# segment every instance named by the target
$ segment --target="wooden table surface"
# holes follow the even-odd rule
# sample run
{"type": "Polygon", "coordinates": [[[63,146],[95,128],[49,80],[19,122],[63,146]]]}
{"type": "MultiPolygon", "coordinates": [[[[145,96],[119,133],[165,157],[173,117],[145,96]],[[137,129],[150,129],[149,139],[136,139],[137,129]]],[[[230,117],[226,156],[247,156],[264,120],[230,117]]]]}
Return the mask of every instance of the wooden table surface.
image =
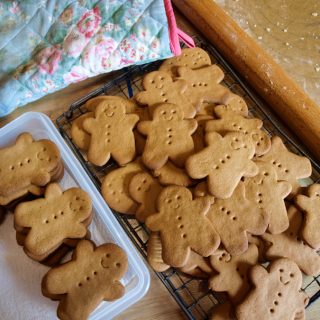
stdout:
{"type": "MultiPolygon", "coordinates": [[[[116,318],[118,320],[166,320],[170,319],[174,320],[185,319],[184,315],[177,304],[164,286],[150,268],[151,281],[151,285],[149,290],[145,297],[140,301],[116,318]]],[[[95,77],[70,86],[56,93],[47,96],[24,107],[17,110],[4,118],[0,118],[0,127],[11,121],[25,112],[34,111],[46,113],[53,121],[63,112],[67,110],[71,103],[82,97],[91,91],[99,87],[109,79],[112,74],[95,77]]],[[[197,31],[177,12],[177,21],[180,28],[192,35],[197,34],[197,31]]],[[[312,312],[315,316],[311,318],[316,320],[317,309],[312,312]]]]}

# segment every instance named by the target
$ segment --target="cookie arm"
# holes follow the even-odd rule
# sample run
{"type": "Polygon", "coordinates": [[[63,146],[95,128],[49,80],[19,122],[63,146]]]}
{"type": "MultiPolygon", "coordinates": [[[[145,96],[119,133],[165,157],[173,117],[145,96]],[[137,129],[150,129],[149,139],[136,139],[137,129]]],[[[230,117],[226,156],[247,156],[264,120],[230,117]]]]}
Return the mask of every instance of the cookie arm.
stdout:
{"type": "Polygon", "coordinates": [[[205,132],[214,132],[214,131],[218,132],[223,129],[223,120],[219,119],[214,119],[216,120],[210,120],[206,122],[205,127],[205,132]]]}
{"type": "Polygon", "coordinates": [[[160,214],[161,216],[161,213],[157,213],[148,217],[146,221],[146,226],[152,231],[160,231],[161,229],[161,224],[160,226],[161,219],[160,214]]]}
{"type": "Polygon", "coordinates": [[[94,129],[96,125],[97,120],[94,118],[88,118],[84,120],[83,125],[84,130],[88,132],[88,133],[92,133],[92,132],[94,129]]]}
{"type": "MultiPolygon", "coordinates": [[[[32,227],[33,223],[31,220],[32,217],[36,211],[39,211],[39,206],[37,205],[32,204],[32,202],[23,202],[25,203],[20,203],[16,208],[14,214],[14,223],[16,226],[25,227],[32,227]]],[[[40,200],[34,200],[38,202],[40,200]]]]}
{"type": "Polygon", "coordinates": [[[124,286],[119,282],[121,281],[114,281],[114,282],[111,286],[110,290],[107,291],[104,296],[104,300],[108,301],[112,301],[120,298],[124,295],[125,291],[125,290],[124,286]]]}
{"type": "Polygon", "coordinates": [[[151,130],[151,121],[141,121],[140,123],[139,121],[137,128],[140,133],[144,135],[149,135],[149,134],[151,130]]]}
{"type": "Polygon", "coordinates": [[[292,185],[289,182],[285,181],[282,181],[278,182],[278,188],[279,196],[283,197],[284,198],[288,195],[289,195],[292,189],[292,185]]]}
{"type": "Polygon", "coordinates": [[[310,203],[311,199],[308,197],[304,195],[298,195],[295,200],[295,202],[302,210],[306,211],[310,209],[311,208],[312,210],[312,205],[310,205],[310,203]]]}
{"type": "Polygon", "coordinates": [[[135,99],[139,104],[146,105],[153,104],[152,100],[154,99],[150,98],[150,92],[146,91],[141,91],[143,92],[140,92],[135,95],[135,99]]]}
{"type": "Polygon", "coordinates": [[[263,286],[264,282],[264,280],[268,275],[268,273],[266,269],[260,265],[256,265],[252,267],[250,271],[250,278],[252,282],[256,287],[260,287],[263,286]]]}
{"type": "MultiPolygon", "coordinates": [[[[196,130],[198,126],[198,122],[194,119],[190,119],[190,121],[189,119],[187,123],[188,125],[188,130],[189,134],[193,134],[196,130]]],[[[186,119],[185,121],[187,121],[186,119]]]]}
{"type": "Polygon", "coordinates": [[[127,116],[126,114],[125,121],[127,125],[127,128],[133,129],[136,124],[139,120],[139,116],[135,114],[128,114],[127,116]]]}
{"type": "Polygon", "coordinates": [[[252,177],[258,174],[259,170],[257,166],[253,161],[249,160],[246,167],[245,176],[248,177],[252,177]]]}

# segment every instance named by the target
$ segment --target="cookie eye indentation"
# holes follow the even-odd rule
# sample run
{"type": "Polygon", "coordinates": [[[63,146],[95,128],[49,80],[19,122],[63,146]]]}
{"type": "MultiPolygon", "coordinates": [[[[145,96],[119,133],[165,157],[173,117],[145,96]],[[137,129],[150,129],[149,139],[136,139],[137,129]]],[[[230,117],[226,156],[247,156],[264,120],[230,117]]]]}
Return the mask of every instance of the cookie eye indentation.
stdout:
{"type": "Polygon", "coordinates": [[[186,234],[182,234],[182,238],[186,238],[188,236],[186,234]]]}
{"type": "Polygon", "coordinates": [[[181,221],[182,219],[182,217],[181,216],[177,216],[177,220],[181,221]]]}
{"type": "Polygon", "coordinates": [[[235,216],[231,219],[235,221],[236,219],[237,221],[237,216],[236,218],[235,216]]]}
{"type": "Polygon", "coordinates": [[[279,270],[282,274],[284,271],[283,269],[279,269],[279,270]]]}
{"type": "Polygon", "coordinates": [[[290,273],[290,277],[293,278],[294,276],[294,274],[292,273],[290,273]]]}
{"type": "Polygon", "coordinates": [[[280,297],[282,296],[282,293],[280,292],[279,291],[277,295],[280,297]]]}
{"type": "Polygon", "coordinates": [[[274,309],[271,308],[270,311],[270,313],[274,313],[274,309]]]}
{"type": "Polygon", "coordinates": [[[116,267],[120,268],[121,266],[121,265],[118,261],[116,264],[116,267]]]}
{"type": "Polygon", "coordinates": [[[108,258],[110,258],[110,254],[108,252],[105,256],[108,258]]]}
{"type": "Polygon", "coordinates": [[[97,275],[97,271],[94,271],[93,274],[96,275],[97,275]]]}

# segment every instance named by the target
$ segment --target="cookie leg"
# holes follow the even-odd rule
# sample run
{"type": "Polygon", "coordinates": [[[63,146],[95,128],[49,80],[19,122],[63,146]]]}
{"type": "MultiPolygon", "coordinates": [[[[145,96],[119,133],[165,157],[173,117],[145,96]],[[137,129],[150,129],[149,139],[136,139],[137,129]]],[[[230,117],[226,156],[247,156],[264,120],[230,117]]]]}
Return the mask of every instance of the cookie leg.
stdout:
{"type": "Polygon", "coordinates": [[[144,154],[143,152],[142,159],[143,161],[146,166],[153,170],[156,170],[161,168],[165,165],[168,160],[168,155],[162,151],[156,152],[147,152],[149,151],[145,149],[144,154]]]}
{"type": "Polygon", "coordinates": [[[128,144],[115,146],[115,148],[112,148],[112,152],[111,153],[114,160],[120,165],[124,165],[130,162],[134,159],[135,155],[135,144],[133,139],[132,143],[128,143],[128,144]]]}

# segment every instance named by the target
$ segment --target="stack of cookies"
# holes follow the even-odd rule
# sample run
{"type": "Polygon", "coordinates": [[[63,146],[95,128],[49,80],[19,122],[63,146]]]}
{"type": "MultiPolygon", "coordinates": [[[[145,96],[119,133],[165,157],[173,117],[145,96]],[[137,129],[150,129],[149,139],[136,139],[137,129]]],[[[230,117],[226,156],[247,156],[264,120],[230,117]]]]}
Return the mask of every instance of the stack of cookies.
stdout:
{"type": "Polygon", "coordinates": [[[279,137],[270,138],[259,119],[249,117],[248,108],[244,100],[221,84],[224,74],[218,66],[212,65],[208,54],[200,48],[182,49],[182,55],[166,60],[158,70],[145,75],[142,82],[143,89],[131,100],[119,97],[101,96],[87,101],[86,108],[90,111],[74,121],[71,132],[74,143],[83,150],[88,160],[96,166],[103,166],[112,158],[120,166],[105,176],[102,182],[102,194],[109,206],[120,213],[133,215],[147,226],[150,232],[148,247],[148,261],[155,270],[161,272],[173,267],[196,277],[208,278],[209,287],[214,291],[227,293],[229,302],[214,310],[213,319],[303,319],[308,297],[300,291],[302,278],[301,271],[307,275],[316,275],[320,272],[319,241],[320,193],[320,185],[314,185],[309,188],[306,195],[298,195],[306,191],[299,186],[299,180],[310,177],[312,170],[310,161],[289,151],[279,137]],[[269,263],[268,268],[262,267],[260,263],[269,263]]]}
{"type": "MultiPolygon", "coordinates": [[[[64,169],[59,150],[55,144],[48,140],[41,140],[35,141],[29,133],[22,133],[16,140],[15,144],[0,150],[0,203],[14,209],[14,224],[18,244],[22,246],[26,254],[33,260],[52,267],[43,278],[42,285],[43,295],[59,302],[57,313],[60,319],[87,319],[92,311],[104,300],[111,301],[121,298],[125,292],[125,288],[120,281],[126,272],[128,267],[127,256],[123,249],[112,243],[101,244],[98,248],[90,239],[90,233],[88,229],[93,217],[92,208],[92,202],[88,194],[80,188],[73,188],[63,191],[58,183],[53,183],[63,177],[64,169]],[[74,250],[71,260],[62,264],[60,262],[70,250],[74,250]],[[34,196],[43,196],[31,200],[26,198],[29,192],[34,196]]],[[[3,218],[5,208],[0,205],[0,223],[3,218]]]]}
{"type": "Polygon", "coordinates": [[[15,145],[0,149],[0,206],[7,206],[20,200],[28,194],[32,194],[38,196],[44,193],[43,187],[53,181],[58,181],[63,175],[63,165],[61,159],[59,150],[54,143],[46,139],[35,141],[29,133],[22,133],[16,140],[15,145]]]}

